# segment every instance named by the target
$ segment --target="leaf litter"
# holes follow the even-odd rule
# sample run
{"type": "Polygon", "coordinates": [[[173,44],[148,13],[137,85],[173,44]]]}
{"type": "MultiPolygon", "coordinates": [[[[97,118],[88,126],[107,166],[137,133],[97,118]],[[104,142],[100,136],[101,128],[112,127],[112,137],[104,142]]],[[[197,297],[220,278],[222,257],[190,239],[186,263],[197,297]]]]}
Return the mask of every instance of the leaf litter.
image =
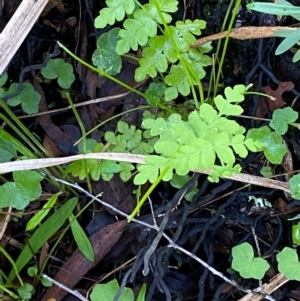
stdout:
{"type": "MultiPolygon", "coordinates": [[[[161,184],[151,197],[153,209],[158,218],[157,222],[173,235],[174,240],[206,259],[208,263],[225,273],[228,267],[228,250],[245,239],[253,245],[253,239],[249,232],[254,225],[257,236],[265,241],[267,245],[260,245],[263,256],[268,257],[282,245],[278,242],[287,239],[282,233],[289,231],[280,214],[280,208],[275,206],[270,214],[250,213],[252,207],[248,202],[249,195],[257,195],[274,201],[283,196],[277,191],[252,187],[251,191],[243,190],[239,192],[241,185],[228,180],[214,184],[208,183],[203,175],[191,186],[199,189],[191,202],[182,201],[175,193],[179,191],[166,183],[161,184]],[[161,222],[166,215],[165,224],[161,222]]],[[[238,298],[233,288],[223,293],[220,287],[226,283],[210,280],[208,272],[201,266],[191,265],[190,259],[182,254],[171,251],[166,242],[161,239],[148,262],[151,268],[148,276],[142,276],[143,261],[156,236],[156,232],[133,224],[128,225],[125,220],[113,221],[108,219],[103,223],[97,221],[98,230],[90,236],[96,258],[94,263],[86,259],[73,243],[63,239],[56,257],[65,263],[54,269],[54,278],[70,288],[90,289],[79,280],[89,278],[88,286],[93,286],[94,280],[104,276],[113,270],[113,266],[120,266],[130,258],[138,256],[131,266],[125,264],[124,270],[109,279],[117,279],[120,284],[127,274],[132,289],[144,282],[153,288],[148,298],[155,300],[165,295],[181,296],[188,295],[200,299],[214,294],[215,301],[223,296],[238,298]],[[156,288],[155,281],[161,283],[156,288]]],[[[78,125],[72,114],[66,113],[57,115],[43,115],[35,119],[36,125],[30,128],[40,139],[44,139],[44,147],[52,154],[59,156],[78,153],[78,147],[73,145],[77,141],[78,125]]],[[[129,214],[135,205],[133,200],[140,191],[133,191],[132,184],[124,185],[120,179],[115,176],[107,183],[98,177],[95,171],[91,188],[95,195],[102,193],[105,201],[129,214]]],[[[61,41],[79,42],[82,59],[91,57],[90,45],[85,45],[79,38],[81,30],[82,35],[95,34],[91,28],[85,29],[78,27],[79,35],[73,35],[73,29],[63,25],[66,9],[60,1],[51,1],[52,11],[62,21],[60,26],[49,14],[50,24],[57,30],[52,32],[61,41]]],[[[277,90],[271,90],[272,80],[266,72],[260,80],[257,72],[253,72],[250,81],[260,86],[262,91],[275,97],[275,101],[268,101],[267,114],[292,102],[288,96],[283,99],[283,93],[292,91],[296,83],[279,81],[277,90]]],[[[232,55],[241,57],[240,69],[238,75],[243,78],[233,78],[230,70],[224,73],[224,80],[233,83],[245,82],[245,78],[256,68],[254,57],[242,57],[247,53],[253,52],[252,47],[270,61],[273,53],[266,47],[262,52],[255,41],[253,45],[239,44],[242,51],[232,47],[232,55]]],[[[123,97],[104,106],[95,105],[92,110],[79,112],[88,131],[91,127],[91,123],[102,121],[120,112],[125,104],[136,106],[131,97],[123,97]]],[[[158,39],[155,44],[150,44],[143,54],[145,59],[137,73],[137,79],[145,79],[147,69],[151,69],[152,75],[156,76],[158,72],[163,72],[168,68],[160,47],[164,41],[158,39]],[[157,54],[156,62],[148,62],[147,53],[155,50],[157,54]]],[[[140,122],[134,119],[135,127],[127,127],[116,121],[105,124],[105,131],[112,133],[109,141],[122,150],[122,136],[131,136],[127,140],[134,149],[136,141],[143,141],[139,131],[140,122]]],[[[106,96],[118,89],[107,82],[98,78],[72,88],[76,99],[83,102],[93,95],[100,98],[107,89],[106,96]]],[[[41,96],[39,112],[48,111],[52,101],[57,107],[66,107],[66,100],[58,96],[59,87],[55,85],[40,84],[34,74],[33,79],[33,87],[41,96]]],[[[169,86],[168,99],[173,100],[180,93],[185,96],[189,94],[187,83],[181,81],[182,66],[175,64],[166,82],[169,86]]],[[[145,32],[146,26],[141,16],[141,29],[136,36],[129,36],[125,29],[133,26],[129,21],[121,35],[122,43],[132,44],[136,47],[147,43],[147,36],[154,36],[154,29],[145,32]]],[[[27,66],[42,59],[42,54],[48,42],[41,46],[30,40],[28,57],[32,61],[25,59],[27,66]]],[[[48,289],[41,288],[39,298],[44,301],[51,297],[61,301],[66,292],[54,286],[48,289]]],[[[261,156],[242,163],[247,172],[255,174],[265,162],[261,156]]],[[[190,40],[189,32],[202,30],[202,24],[182,23],[183,48],[186,40],[190,40]]],[[[113,40],[104,33],[98,40],[99,53],[94,54],[101,60],[107,55],[100,48],[109,43],[120,43],[115,36],[113,40]]],[[[138,66],[127,62],[122,66],[123,78],[132,85],[133,81],[132,71],[138,66]]],[[[284,154],[285,145],[265,154],[270,162],[276,164],[284,154]]],[[[38,245],[26,244],[26,238],[21,236],[20,242],[27,245],[21,254],[26,253],[26,264],[32,256],[29,250],[38,248],[47,241],[40,240],[38,245]]],[[[100,67],[113,67],[112,74],[118,72],[121,68],[119,53],[114,53],[113,65],[102,60],[100,67]]],[[[109,11],[104,19],[98,21],[102,27],[111,23],[114,18],[118,19],[121,12],[117,10],[113,14],[109,11]]],[[[18,105],[22,102],[23,110],[33,114],[37,109],[35,100],[32,107],[26,108],[26,103],[12,98],[10,104],[18,105]]],[[[141,221],[153,222],[149,205],[141,210],[141,221]]],[[[94,219],[95,213],[83,213],[80,223],[84,226],[94,219]]],[[[267,133],[262,129],[259,133],[263,145],[268,137],[274,142],[278,136],[267,133]]],[[[207,22],[212,29],[216,21],[217,9],[207,8],[212,10],[207,22]]],[[[54,226],[45,238],[52,244],[59,232],[54,226]]],[[[148,129],[159,134],[162,128],[169,128],[164,124],[151,124],[148,129]]],[[[17,156],[6,144],[1,148],[6,149],[5,159],[17,156]]],[[[42,181],[43,192],[56,192],[54,185],[47,185],[42,181]]],[[[283,127],[275,126],[280,131],[296,119],[283,118],[283,127]]],[[[77,17],[77,10],[70,0],[68,13],[77,17]]],[[[77,174],[72,174],[73,180],[83,185],[87,183],[77,174]]],[[[99,143],[104,134],[100,128],[93,138],[99,143]]],[[[17,238],[18,229],[15,225],[7,236],[17,238]]],[[[199,53],[192,52],[188,55],[198,55],[201,60],[212,63],[199,53]]],[[[166,17],[175,9],[171,4],[165,11],[166,17]]],[[[126,8],[127,13],[131,13],[135,5],[134,1],[126,8]]],[[[126,179],[132,178],[129,168],[125,166],[126,179]]],[[[292,285],[284,288],[294,292],[298,289],[292,285]]],[[[298,205],[291,203],[288,208],[298,210],[298,205]]],[[[148,172],[154,180],[157,169],[148,172]]],[[[103,211],[104,207],[97,205],[92,210],[103,211]]],[[[84,80],[87,72],[84,68],[80,75],[84,80]]],[[[250,108],[245,108],[247,114],[255,116],[250,108]]],[[[35,38],[46,39],[40,31],[35,38]]],[[[220,12],[226,8],[226,2],[221,3],[220,12]]],[[[86,7],[87,15],[96,8],[86,7]]],[[[220,107],[225,98],[221,97],[217,101],[220,107]]],[[[233,60],[229,58],[228,65],[234,68],[233,60]]],[[[293,264],[297,264],[298,260],[292,253],[293,264]]],[[[18,62],[9,67],[17,70],[18,62]]],[[[79,206],[85,206],[85,200],[80,200],[79,206]]],[[[109,211],[108,215],[114,218],[116,213],[109,211]]],[[[169,59],[174,60],[174,54],[169,52],[169,59]]],[[[279,289],[277,295],[283,294],[285,289],[279,289]]],[[[206,75],[199,69],[199,78],[206,75]]],[[[294,164],[297,169],[299,158],[296,158],[294,164]]],[[[170,142],[169,153],[175,145],[170,142]]],[[[70,202],[68,211],[76,203],[70,202]]],[[[178,189],[183,196],[188,192],[178,189]]],[[[21,216],[20,225],[26,225],[21,216]]],[[[114,8],[118,7],[121,1],[117,1],[114,8]]],[[[22,198],[30,201],[25,193],[22,198]]],[[[67,80],[64,89],[70,85],[67,80]]],[[[230,111],[237,109],[231,106],[230,111]]],[[[13,250],[11,246],[7,246],[9,250],[13,250]]],[[[279,258],[283,263],[285,258],[279,258]]],[[[245,26],[249,25],[245,19],[245,26]]]]}

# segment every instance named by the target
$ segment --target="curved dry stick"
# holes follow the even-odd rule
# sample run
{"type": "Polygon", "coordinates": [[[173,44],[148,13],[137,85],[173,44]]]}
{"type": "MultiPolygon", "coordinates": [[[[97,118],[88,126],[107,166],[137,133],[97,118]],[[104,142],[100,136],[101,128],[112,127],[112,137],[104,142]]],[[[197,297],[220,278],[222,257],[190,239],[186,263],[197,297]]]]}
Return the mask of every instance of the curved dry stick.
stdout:
{"type": "MultiPolygon", "coordinates": [[[[272,27],[259,27],[250,26],[246,27],[241,27],[232,29],[230,33],[230,37],[236,39],[241,40],[252,39],[267,38],[274,37],[274,33],[277,31],[282,30],[289,30],[293,31],[297,29],[298,28],[290,27],[282,27],[278,26],[272,27]]],[[[200,47],[199,46],[211,41],[222,39],[226,37],[228,31],[224,31],[219,33],[198,39],[194,45],[192,46],[196,47],[200,47]]]]}
{"type": "MultiPolygon", "coordinates": [[[[11,162],[0,163],[0,173],[6,173],[14,171],[23,170],[31,170],[49,167],[62,164],[68,163],[79,160],[84,159],[98,159],[111,160],[123,162],[137,163],[141,164],[145,164],[145,155],[140,155],[124,153],[90,153],[88,154],[81,154],[77,155],[58,158],[48,158],[30,159],[11,162]]],[[[255,185],[263,187],[271,188],[281,190],[290,193],[290,189],[288,183],[243,173],[230,176],[223,177],[229,179],[241,182],[255,185]]],[[[211,170],[195,170],[193,171],[205,174],[209,174],[211,170]]]]}
{"type": "MultiPolygon", "coordinates": [[[[272,293],[287,282],[290,281],[281,273],[279,273],[274,276],[274,277],[270,279],[270,282],[265,284],[262,286],[263,290],[266,294],[270,294],[272,293]]],[[[263,300],[263,297],[261,296],[250,294],[248,294],[246,295],[237,301],[259,301],[263,300]]],[[[253,291],[259,291],[260,288],[256,289],[253,291]]]]}

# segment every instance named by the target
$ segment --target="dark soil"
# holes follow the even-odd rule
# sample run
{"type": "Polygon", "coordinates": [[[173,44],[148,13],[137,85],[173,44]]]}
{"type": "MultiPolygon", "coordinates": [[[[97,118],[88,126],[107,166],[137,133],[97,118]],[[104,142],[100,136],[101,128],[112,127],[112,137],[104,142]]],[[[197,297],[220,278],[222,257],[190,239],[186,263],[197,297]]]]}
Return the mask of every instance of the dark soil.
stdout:
{"type": "MultiPolygon", "coordinates": [[[[237,281],[245,288],[257,288],[258,281],[241,279],[238,274],[229,274],[232,247],[246,241],[255,247],[252,227],[259,240],[261,254],[272,266],[263,279],[264,284],[277,273],[275,255],[285,246],[292,247],[291,236],[292,217],[300,212],[300,203],[278,190],[251,186],[229,180],[222,180],[218,183],[209,183],[206,175],[192,175],[191,182],[178,191],[166,183],[160,184],[151,197],[156,215],[162,214],[157,223],[164,222],[164,231],[180,246],[191,252],[228,277],[237,281]],[[177,205],[183,192],[195,182],[199,191],[190,202],[183,200],[177,205]],[[268,200],[273,208],[256,208],[253,202],[249,202],[249,196],[255,196],[268,200]]],[[[162,238],[147,261],[145,255],[157,236],[157,232],[135,223],[122,222],[122,217],[115,218],[115,213],[96,203],[83,213],[79,221],[94,243],[98,263],[93,265],[83,259],[82,255],[76,251],[76,245],[70,233],[60,242],[44,272],[72,289],[78,290],[84,295],[95,283],[104,282],[115,278],[138,293],[142,284],[147,283],[147,300],[214,300],[238,300],[245,294],[210,272],[188,256],[169,247],[167,241],[162,238]],[[145,259],[149,267],[149,274],[143,275],[145,259]]],[[[111,95],[121,88],[111,82],[96,76],[59,50],[56,45],[58,40],[83,59],[89,62],[96,45],[96,38],[107,30],[96,30],[93,25],[94,20],[104,3],[92,0],[78,1],[64,0],[64,12],[53,8],[45,16],[40,18],[11,62],[7,70],[10,80],[18,82],[20,73],[23,68],[36,64],[44,64],[46,55],[55,53],[72,64],[76,74],[76,81],[72,86],[72,98],[78,102],[111,95]]],[[[288,52],[280,56],[273,55],[280,39],[271,38],[245,41],[230,40],[221,82],[227,86],[254,83],[253,89],[260,92],[266,87],[276,90],[281,82],[292,82],[295,86],[294,90],[281,92],[281,99],[287,107],[293,105],[296,111],[300,111],[300,104],[295,100],[300,94],[300,63],[292,63],[292,54],[288,52]]],[[[78,149],[72,145],[82,134],[71,110],[50,115],[50,124],[59,127],[61,136],[47,132],[47,121],[44,117],[24,119],[24,124],[41,139],[53,156],[77,155],[78,149]]],[[[87,130],[113,115],[146,102],[138,96],[131,94],[113,102],[79,108],[79,112],[87,130]]],[[[124,183],[116,175],[110,182],[100,181],[92,184],[94,196],[103,191],[103,200],[128,213],[135,207],[132,182],[124,183]]],[[[204,18],[207,22],[206,35],[219,32],[229,4],[226,0],[218,1],[200,0],[188,1],[187,18],[204,18]]],[[[20,220],[11,223],[1,243],[14,259],[21,251],[11,243],[12,239],[24,245],[30,233],[25,232],[25,226],[29,216],[25,215],[20,220]]],[[[238,26],[263,26],[292,25],[293,19],[278,20],[274,16],[248,12],[243,5],[238,17],[238,26]]],[[[244,106],[246,116],[270,118],[272,113],[265,98],[257,96],[247,97],[244,106]]],[[[271,294],[275,300],[300,300],[300,283],[290,281],[271,294]]],[[[52,104],[56,110],[68,105],[58,92],[59,87],[54,83],[42,83],[41,87],[45,94],[47,105],[52,104]]],[[[300,168],[299,132],[295,128],[284,137],[292,157],[294,171],[300,168]]],[[[243,172],[261,176],[260,171],[267,161],[262,155],[253,154],[241,161],[243,172]]],[[[56,288],[48,291],[39,285],[33,300],[46,300],[51,297],[60,300],[76,300],[76,298],[56,288]]],[[[13,1],[5,1],[0,25],[2,30],[18,4],[13,1]]],[[[135,66],[127,62],[118,77],[128,83],[132,83],[135,66]]],[[[91,136],[100,142],[104,130],[115,130],[118,118],[91,136]]],[[[152,223],[150,205],[144,205],[139,220],[152,223]]],[[[240,124],[248,128],[258,127],[264,124],[252,119],[239,119],[240,124]]],[[[141,114],[124,115],[125,121],[138,126],[141,121],[141,114]]],[[[40,200],[31,204],[26,213],[31,214],[44,204],[40,200]]],[[[10,263],[1,255],[1,269],[6,272],[10,271],[10,263]]],[[[33,83],[34,79],[31,72],[26,72],[20,81],[33,83]]],[[[281,174],[287,171],[284,166],[274,166],[273,174],[281,174]]],[[[56,190],[44,182],[43,192],[51,194],[56,190]]],[[[79,207],[83,207],[90,199],[81,194],[79,207]]],[[[184,11],[182,6],[174,18],[181,19],[184,11]]],[[[42,261],[43,251],[35,257],[37,263],[42,261]]],[[[16,108],[15,114],[20,117],[23,113],[16,108]]],[[[278,176],[277,180],[288,181],[284,176],[278,176]]],[[[81,181],[80,185],[87,189],[86,181],[81,181]]],[[[50,248],[55,242],[56,236],[49,242],[50,248]]],[[[25,279],[27,275],[24,270],[21,275],[25,279]]],[[[139,88],[144,90],[149,82],[139,88]]]]}

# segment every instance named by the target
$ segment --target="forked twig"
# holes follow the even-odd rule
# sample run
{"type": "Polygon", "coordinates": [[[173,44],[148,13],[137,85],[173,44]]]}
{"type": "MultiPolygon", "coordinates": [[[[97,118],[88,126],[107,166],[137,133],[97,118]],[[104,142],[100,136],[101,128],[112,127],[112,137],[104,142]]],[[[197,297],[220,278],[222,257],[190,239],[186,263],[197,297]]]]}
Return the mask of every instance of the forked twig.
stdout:
{"type": "MultiPolygon", "coordinates": [[[[241,286],[235,281],[230,279],[212,267],[195,255],[183,248],[176,244],[168,235],[163,232],[162,235],[169,243],[169,247],[172,247],[178,250],[192,258],[198,262],[204,267],[214,274],[218,276],[224,280],[237,288],[241,291],[247,294],[255,295],[266,299],[272,301],[277,301],[269,295],[262,293],[256,292],[253,290],[245,288],[241,286]]],[[[77,184],[73,184],[63,180],[57,178],[53,178],[57,181],[81,191],[89,197],[94,199],[106,207],[127,218],[129,218],[129,215],[122,211],[105,202],[99,198],[94,196],[90,193],[77,184]]],[[[151,225],[147,223],[134,218],[133,217],[132,221],[137,223],[155,230],[159,232],[161,228],[156,225],[151,225]]]]}
{"type": "Polygon", "coordinates": [[[83,301],[90,301],[87,299],[77,291],[76,290],[72,290],[66,286],[57,281],[53,279],[47,275],[46,274],[42,274],[42,277],[50,281],[64,290],[71,294],[75,296],[79,299],[83,301]]]}

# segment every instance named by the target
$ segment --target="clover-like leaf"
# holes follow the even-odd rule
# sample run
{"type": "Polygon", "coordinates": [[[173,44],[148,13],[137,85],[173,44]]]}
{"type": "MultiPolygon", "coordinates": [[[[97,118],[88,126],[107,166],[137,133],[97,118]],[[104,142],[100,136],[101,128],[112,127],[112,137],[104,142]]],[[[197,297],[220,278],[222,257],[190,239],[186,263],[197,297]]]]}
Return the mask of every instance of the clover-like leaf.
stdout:
{"type": "Polygon", "coordinates": [[[122,181],[126,182],[127,181],[131,178],[131,171],[133,171],[135,169],[133,165],[131,163],[127,162],[120,162],[120,176],[122,180],[122,181]]]}
{"type": "Polygon", "coordinates": [[[0,186],[0,208],[3,208],[11,206],[19,210],[26,208],[30,201],[36,200],[40,196],[42,192],[40,182],[44,177],[39,173],[35,171],[17,171],[13,172],[13,182],[7,182],[0,186]]]}
{"type": "Polygon", "coordinates": [[[176,65],[172,65],[170,72],[165,78],[165,83],[170,87],[165,90],[165,95],[166,101],[169,101],[177,98],[178,94],[178,92],[182,94],[183,96],[187,96],[190,92],[190,86],[188,80],[185,76],[181,76],[184,74],[184,70],[183,65],[180,64],[176,65]],[[172,91],[172,93],[169,92],[172,91]]]}
{"type": "Polygon", "coordinates": [[[87,177],[88,173],[94,181],[98,181],[100,177],[101,176],[105,181],[109,181],[113,176],[114,173],[117,173],[121,171],[121,169],[119,165],[114,161],[105,160],[91,159],[87,159],[85,160],[81,160],[75,161],[69,164],[66,169],[65,171],[72,174],[72,175],[77,177],[81,180],[85,179],[87,177]]]}
{"type": "MultiPolygon", "coordinates": [[[[114,279],[105,284],[99,284],[95,285],[92,291],[90,296],[92,301],[112,301],[117,293],[119,289],[119,285],[117,281],[117,280],[114,279]]],[[[118,299],[120,301],[134,301],[134,295],[132,289],[125,287],[122,291],[122,292],[118,299]]]]}
{"type": "Polygon", "coordinates": [[[146,119],[142,122],[142,126],[146,129],[149,129],[152,136],[156,136],[161,134],[168,130],[168,127],[165,119],[160,117],[156,119],[152,119],[150,118],[146,119]]]}
{"type": "MultiPolygon", "coordinates": [[[[148,181],[153,184],[158,177],[158,176],[162,168],[166,166],[168,160],[162,156],[150,155],[146,157],[145,161],[145,165],[142,164],[137,166],[139,173],[135,176],[134,180],[134,184],[136,185],[140,185],[144,184],[148,181]]],[[[169,180],[164,177],[163,180],[169,180]]],[[[172,176],[172,174],[171,173],[170,180],[172,176]]]]}
{"type": "Polygon", "coordinates": [[[196,41],[196,39],[194,35],[200,35],[201,33],[201,29],[204,29],[206,26],[206,22],[202,20],[193,20],[195,21],[188,20],[184,21],[186,22],[181,21],[177,21],[176,23],[176,27],[186,42],[190,44],[194,44],[196,41]]]}
{"type": "Polygon", "coordinates": [[[116,20],[119,21],[123,20],[125,16],[125,14],[132,14],[135,8],[135,4],[134,0],[106,0],[107,7],[103,8],[100,12],[100,14],[95,20],[95,27],[98,28],[102,28],[106,27],[107,24],[112,25],[114,24],[116,20]]]}
{"type": "Polygon", "coordinates": [[[146,95],[157,100],[160,100],[164,94],[166,87],[164,83],[160,82],[158,83],[150,83],[150,86],[149,84],[148,88],[145,93],[146,95]]]}
{"type": "Polygon", "coordinates": [[[243,101],[244,99],[244,94],[246,91],[245,86],[241,85],[238,85],[233,88],[229,87],[225,87],[225,93],[226,99],[223,98],[223,96],[219,95],[214,99],[217,108],[222,115],[229,116],[236,116],[241,115],[243,111],[242,107],[234,103],[238,103],[243,101]]]}
{"type": "Polygon", "coordinates": [[[55,59],[50,59],[46,66],[47,67],[41,68],[41,72],[44,77],[48,79],[57,79],[59,86],[64,89],[69,89],[74,81],[75,80],[75,76],[73,70],[73,66],[62,59],[61,58],[57,58],[55,59]]]}
{"type": "Polygon", "coordinates": [[[254,257],[253,247],[248,243],[243,243],[243,244],[236,246],[232,249],[232,258],[233,256],[232,264],[232,268],[240,273],[241,276],[246,279],[251,278],[258,279],[262,279],[265,273],[269,268],[267,261],[261,258],[254,257]]]}
{"type": "Polygon", "coordinates": [[[297,252],[290,248],[286,247],[279,253],[278,253],[276,257],[278,262],[278,270],[285,275],[285,277],[289,279],[290,280],[295,280],[300,281],[300,263],[298,257],[297,252]]]}
{"type": "Polygon", "coordinates": [[[145,79],[148,74],[152,78],[157,75],[157,72],[162,72],[162,73],[166,71],[168,67],[168,62],[165,56],[162,52],[164,51],[164,46],[166,42],[166,38],[163,36],[156,36],[149,39],[149,47],[144,47],[142,54],[143,57],[139,60],[140,67],[137,68],[135,72],[135,81],[139,82],[145,79]]]}
{"type": "Polygon", "coordinates": [[[118,41],[116,49],[117,53],[121,55],[127,53],[132,49],[136,51],[139,45],[144,47],[148,42],[149,37],[154,37],[157,33],[157,24],[143,9],[137,9],[133,15],[134,19],[129,18],[125,20],[123,24],[124,28],[120,30],[119,35],[121,39],[118,41]]]}
{"type": "Polygon", "coordinates": [[[169,26],[168,30],[171,36],[173,41],[175,42],[177,47],[180,52],[184,52],[188,51],[189,47],[189,43],[185,41],[184,37],[183,37],[181,32],[175,27],[173,26],[169,26]]]}
{"type": "Polygon", "coordinates": [[[0,163],[7,162],[11,160],[11,159],[16,157],[17,156],[17,152],[13,144],[8,141],[7,141],[0,139],[0,163]]]}
{"type": "Polygon", "coordinates": [[[142,134],[141,130],[137,129],[136,128],[134,125],[130,125],[130,127],[126,122],[122,121],[119,121],[117,126],[118,130],[126,141],[126,145],[128,149],[131,149],[137,147],[140,143],[142,138],[142,134]]]}
{"type": "MultiPolygon", "coordinates": [[[[35,91],[33,86],[29,83],[25,83],[24,86],[23,90],[17,95],[11,98],[6,103],[10,106],[16,106],[20,104],[22,108],[25,113],[30,114],[37,113],[38,111],[38,105],[40,101],[41,97],[41,95],[36,91],[35,91]]],[[[6,92],[6,96],[7,95],[14,93],[18,88],[18,84],[16,83],[12,83],[10,87],[6,92]]]]}
{"type": "MultiPolygon", "coordinates": [[[[179,9],[177,8],[178,4],[178,1],[176,0],[161,0],[157,2],[161,11],[166,12],[174,13],[175,12],[179,9]]],[[[150,4],[154,4],[154,1],[152,0],[149,1],[150,4]]]]}
{"type": "Polygon", "coordinates": [[[296,121],[298,117],[298,112],[294,111],[291,107],[287,107],[282,109],[278,109],[273,112],[272,119],[270,123],[270,127],[274,129],[278,135],[283,135],[287,132],[288,128],[288,125],[296,121]]]}
{"type": "Polygon", "coordinates": [[[116,51],[117,43],[120,39],[119,34],[119,28],[114,28],[106,33],[104,33],[98,38],[97,43],[97,48],[94,52],[92,58],[93,64],[98,68],[104,71],[110,75],[115,75],[119,73],[121,69],[122,65],[122,60],[120,55],[116,51]]]}
{"type": "Polygon", "coordinates": [[[32,285],[28,283],[24,283],[23,285],[18,288],[18,292],[19,296],[23,299],[21,300],[26,300],[31,299],[33,294],[34,294],[34,289],[33,285],[32,285]]]}
{"type": "Polygon", "coordinates": [[[266,157],[271,163],[275,164],[279,164],[282,162],[283,158],[287,151],[286,147],[284,146],[283,141],[281,136],[274,132],[271,132],[270,128],[266,126],[256,129],[250,129],[247,134],[247,138],[251,138],[252,139],[259,143],[260,146],[260,150],[263,150],[266,157]]]}

